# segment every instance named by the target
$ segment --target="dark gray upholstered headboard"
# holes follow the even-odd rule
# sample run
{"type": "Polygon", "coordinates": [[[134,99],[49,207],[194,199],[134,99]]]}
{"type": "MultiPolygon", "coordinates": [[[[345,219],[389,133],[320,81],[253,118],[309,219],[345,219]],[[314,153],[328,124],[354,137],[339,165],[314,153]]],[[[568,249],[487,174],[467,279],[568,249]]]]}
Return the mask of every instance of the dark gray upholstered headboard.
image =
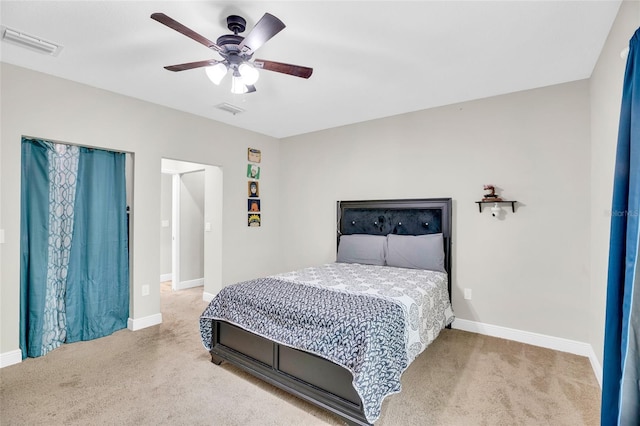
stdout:
{"type": "Polygon", "coordinates": [[[435,233],[443,233],[445,257],[445,267],[449,276],[449,292],[451,296],[451,246],[452,224],[452,198],[436,198],[431,199],[376,200],[368,201],[338,201],[338,236],[345,234],[362,234],[385,235],[391,234],[410,235],[421,235],[435,233]]]}

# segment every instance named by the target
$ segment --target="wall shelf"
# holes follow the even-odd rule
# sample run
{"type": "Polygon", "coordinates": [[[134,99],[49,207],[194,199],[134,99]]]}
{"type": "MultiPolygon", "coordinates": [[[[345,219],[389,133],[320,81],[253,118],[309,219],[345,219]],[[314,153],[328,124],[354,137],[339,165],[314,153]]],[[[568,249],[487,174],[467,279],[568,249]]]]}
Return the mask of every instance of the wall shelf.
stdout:
{"type": "Polygon", "coordinates": [[[508,200],[501,200],[499,201],[478,201],[474,202],[479,205],[479,211],[481,214],[484,203],[485,204],[511,204],[512,210],[515,214],[515,203],[517,203],[517,201],[513,200],[514,201],[508,200]]]}

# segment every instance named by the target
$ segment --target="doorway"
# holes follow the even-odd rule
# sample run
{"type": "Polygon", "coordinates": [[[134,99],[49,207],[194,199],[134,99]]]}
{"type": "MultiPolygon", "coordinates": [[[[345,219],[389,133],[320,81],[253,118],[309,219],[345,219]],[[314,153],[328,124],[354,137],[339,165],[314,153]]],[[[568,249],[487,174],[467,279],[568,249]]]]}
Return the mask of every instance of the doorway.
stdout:
{"type": "Polygon", "coordinates": [[[188,288],[203,287],[203,298],[210,293],[216,294],[221,287],[221,258],[222,198],[222,168],[215,166],[169,159],[162,159],[161,176],[161,218],[160,229],[161,237],[160,256],[161,262],[160,283],[171,281],[171,290],[176,291],[188,288]]]}

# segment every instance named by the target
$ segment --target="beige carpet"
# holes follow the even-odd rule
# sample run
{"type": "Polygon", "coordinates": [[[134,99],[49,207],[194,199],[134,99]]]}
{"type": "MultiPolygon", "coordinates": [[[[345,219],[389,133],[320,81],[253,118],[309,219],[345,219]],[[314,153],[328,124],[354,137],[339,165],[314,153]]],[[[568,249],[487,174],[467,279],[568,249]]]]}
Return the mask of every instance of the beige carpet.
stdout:
{"type": "MultiPolygon", "coordinates": [[[[215,366],[199,340],[198,317],[206,305],[201,299],[201,288],[173,292],[163,284],[162,293],[163,324],[135,332],[122,330],[102,339],[66,345],[41,358],[33,359],[0,370],[0,424],[5,425],[291,425],[343,425],[338,418],[253,378],[229,365],[215,366]]],[[[410,367],[403,376],[403,392],[386,398],[378,425],[572,425],[598,425],[600,390],[586,358],[490,337],[454,330],[444,330],[438,338],[410,367]]]]}

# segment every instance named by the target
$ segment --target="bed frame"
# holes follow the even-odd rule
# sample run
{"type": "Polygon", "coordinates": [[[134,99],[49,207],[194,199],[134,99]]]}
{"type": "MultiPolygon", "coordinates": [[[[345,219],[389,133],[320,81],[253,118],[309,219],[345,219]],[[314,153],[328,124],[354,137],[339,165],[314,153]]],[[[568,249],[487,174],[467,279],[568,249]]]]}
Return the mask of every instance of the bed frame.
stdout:
{"type": "MultiPolygon", "coordinates": [[[[369,425],[364,415],[362,402],[352,385],[352,374],[342,367],[325,359],[309,353],[288,347],[256,335],[224,321],[214,320],[212,330],[211,361],[218,365],[226,361],[263,380],[296,396],[334,413],[341,417],[350,425],[369,425]]],[[[337,206],[338,226],[337,234],[362,234],[385,235],[392,233],[406,235],[419,235],[442,232],[444,237],[445,267],[449,276],[449,294],[451,298],[451,255],[452,207],[450,198],[432,199],[363,201],[339,201],[337,206]]]]}

